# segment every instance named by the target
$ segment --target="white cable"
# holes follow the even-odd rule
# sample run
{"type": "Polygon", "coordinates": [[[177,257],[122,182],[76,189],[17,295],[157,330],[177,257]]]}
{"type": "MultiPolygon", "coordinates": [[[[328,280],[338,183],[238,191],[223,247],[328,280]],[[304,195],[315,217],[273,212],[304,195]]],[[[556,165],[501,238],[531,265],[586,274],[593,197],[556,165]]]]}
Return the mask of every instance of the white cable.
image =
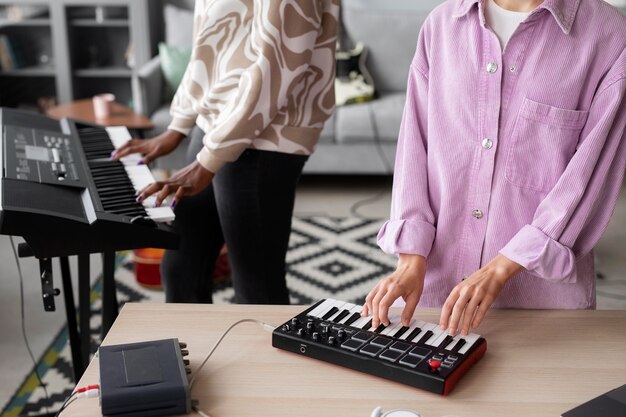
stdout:
{"type": "Polygon", "coordinates": [[[192,406],[193,411],[194,411],[202,417],[212,417],[201,410],[194,406],[193,408],[192,406]]]}
{"type": "MultiPolygon", "coordinates": [[[[216,349],[228,333],[236,326],[242,323],[248,322],[257,324],[269,331],[273,331],[276,327],[262,321],[254,319],[242,319],[232,324],[220,337],[206,356],[200,365],[193,374],[189,383],[189,390],[190,390],[196,378],[200,371],[216,349]]],[[[202,417],[211,417],[194,405],[192,409],[198,414],[202,417]]]]}
{"type": "Polygon", "coordinates": [[[44,392],[46,401],[45,405],[46,413],[50,414],[48,409],[50,402],[50,398],[46,386],[43,382],[42,377],[40,376],[37,368],[38,364],[33,355],[28,339],[25,326],[24,296],[24,279],[19,258],[13,238],[13,236],[9,236],[11,246],[15,260],[18,273],[20,297],[20,307],[21,327],[23,339],[27,349],[27,351],[33,364],[33,371],[39,384],[44,392]]]}
{"type": "Polygon", "coordinates": [[[271,325],[255,319],[242,319],[232,324],[220,337],[204,359],[200,365],[192,375],[189,385],[190,391],[197,376],[202,368],[213,353],[222,341],[227,334],[236,326],[242,323],[249,322],[258,324],[266,330],[273,331],[276,327],[271,325]]]}

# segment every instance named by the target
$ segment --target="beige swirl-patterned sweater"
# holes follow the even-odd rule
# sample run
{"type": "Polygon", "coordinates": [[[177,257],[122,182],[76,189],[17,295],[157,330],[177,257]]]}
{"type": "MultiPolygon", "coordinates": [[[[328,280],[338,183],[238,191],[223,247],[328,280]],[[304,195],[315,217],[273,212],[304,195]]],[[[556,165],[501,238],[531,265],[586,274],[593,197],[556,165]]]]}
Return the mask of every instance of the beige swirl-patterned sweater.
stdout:
{"type": "Polygon", "coordinates": [[[307,155],[313,152],[324,123],[334,111],[335,101],[334,91],[335,49],[339,0],[196,0],[192,56],[180,86],[175,94],[170,111],[173,118],[169,128],[187,135],[196,123],[205,133],[203,140],[204,146],[197,156],[198,163],[214,173],[227,162],[235,161],[245,149],[252,148],[286,153],[307,155]]]}

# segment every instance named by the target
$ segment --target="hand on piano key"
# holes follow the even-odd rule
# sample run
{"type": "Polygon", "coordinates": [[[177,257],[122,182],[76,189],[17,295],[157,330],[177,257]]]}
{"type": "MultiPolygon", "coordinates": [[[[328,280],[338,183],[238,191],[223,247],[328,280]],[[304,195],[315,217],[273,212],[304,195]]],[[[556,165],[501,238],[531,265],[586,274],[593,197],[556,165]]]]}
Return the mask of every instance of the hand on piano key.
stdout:
{"type": "MultiPolygon", "coordinates": [[[[182,197],[194,195],[206,188],[212,181],[213,173],[202,167],[198,162],[194,162],[176,173],[166,181],[155,181],[151,176],[137,176],[141,178],[134,187],[138,192],[137,201],[142,202],[144,206],[148,205],[158,209],[169,195],[173,195],[170,204],[172,208],[179,202],[182,197]]],[[[111,156],[112,159],[118,159],[124,162],[131,171],[137,171],[144,170],[143,165],[171,152],[175,149],[185,136],[178,132],[169,130],[151,139],[130,139],[129,135],[112,134],[110,127],[108,130],[116,149],[111,156]],[[132,165],[137,165],[133,170],[132,165]],[[141,152],[146,156],[140,156],[141,152]]]]}
{"type": "Polygon", "coordinates": [[[170,130],[168,130],[151,139],[137,139],[123,138],[118,135],[117,139],[113,141],[116,149],[111,156],[112,159],[119,160],[125,157],[133,156],[132,160],[137,162],[137,164],[147,164],[162,156],[166,155],[175,150],[180,143],[185,137],[182,133],[170,130]]]}
{"type": "Polygon", "coordinates": [[[471,333],[464,336],[459,334],[455,336],[450,335],[437,324],[424,322],[411,317],[406,325],[402,323],[401,316],[396,314],[390,315],[389,325],[372,326],[372,316],[361,316],[363,306],[347,302],[331,299],[326,299],[307,315],[333,323],[344,325],[363,330],[373,331],[383,336],[443,349],[464,354],[480,338],[478,334],[471,333]]]}
{"type": "Polygon", "coordinates": [[[137,201],[141,201],[153,195],[156,197],[155,203],[155,207],[159,207],[168,196],[173,194],[171,202],[171,207],[173,207],[179,202],[181,198],[198,194],[210,184],[213,178],[214,174],[210,171],[204,168],[197,160],[178,171],[167,180],[155,182],[149,185],[142,190],[137,197],[137,201]]]}
{"type": "Polygon", "coordinates": [[[459,330],[462,335],[467,334],[470,330],[479,326],[489,308],[498,296],[508,280],[524,269],[522,266],[499,254],[482,268],[460,282],[451,292],[443,306],[440,321],[441,329],[447,329],[450,334],[455,334],[459,330]]]}
{"type": "Polygon", "coordinates": [[[389,308],[398,298],[402,297],[406,304],[402,312],[401,320],[406,327],[414,313],[422,293],[425,273],[426,269],[426,262],[424,257],[417,255],[400,254],[398,264],[396,271],[387,277],[379,281],[367,296],[363,308],[362,315],[372,315],[372,325],[376,327],[382,323],[386,324],[390,322],[388,316],[389,308]]]}

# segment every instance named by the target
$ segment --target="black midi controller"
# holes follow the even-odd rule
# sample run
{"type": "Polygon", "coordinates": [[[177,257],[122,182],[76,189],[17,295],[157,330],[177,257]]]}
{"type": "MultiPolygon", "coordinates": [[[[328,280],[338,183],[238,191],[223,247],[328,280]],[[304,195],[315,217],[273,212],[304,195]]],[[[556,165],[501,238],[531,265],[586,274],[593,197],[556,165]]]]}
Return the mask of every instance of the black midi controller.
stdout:
{"type": "Polygon", "coordinates": [[[486,353],[486,340],[473,332],[465,336],[448,334],[435,324],[413,319],[409,326],[403,326],[398,317],[392,318],[388,327],[382,325],[375,329],[371,328],[372,317],[361,317],[362,306],[331,299],[326,299],[317,303],[274,330],[272,338],[272,346],[285,350],[384,378],[443,395],[449,394],[460,379],[486,353]]]}

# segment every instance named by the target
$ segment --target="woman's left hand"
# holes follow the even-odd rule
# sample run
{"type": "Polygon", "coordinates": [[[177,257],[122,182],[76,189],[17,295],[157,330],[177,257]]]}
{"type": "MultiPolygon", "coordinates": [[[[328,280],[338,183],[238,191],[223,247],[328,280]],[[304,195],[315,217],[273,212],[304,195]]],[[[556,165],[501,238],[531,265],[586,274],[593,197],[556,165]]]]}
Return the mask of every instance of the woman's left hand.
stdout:
{"type": "Polygon", "coordinates": [[[463,336],[467,335],[470,329],[478,327],[482,321],[488,309],[497,297],[508,280],[524,269],[522,266],[499,254],[485,266],[466,278],[453,289],[445,302],[441,312],[440,325],[443,330],[447,329],[449,334],[456,335],[459,328],[463,336]]]}
{"type": "Polygon", "coordinates": [[[183,196],[191,196],[197,194],[209,185],[214,177],[214,173],[206,169],[196,161],[177,172],[168,179],[164,181],[160,181],[150,184],[139,193],[136,201],[141,201],[155,193],[156,198],[155,207],[160,206],[169,195],[174,194],[170,205],[174,207],[180,200],[183,196]]]}

